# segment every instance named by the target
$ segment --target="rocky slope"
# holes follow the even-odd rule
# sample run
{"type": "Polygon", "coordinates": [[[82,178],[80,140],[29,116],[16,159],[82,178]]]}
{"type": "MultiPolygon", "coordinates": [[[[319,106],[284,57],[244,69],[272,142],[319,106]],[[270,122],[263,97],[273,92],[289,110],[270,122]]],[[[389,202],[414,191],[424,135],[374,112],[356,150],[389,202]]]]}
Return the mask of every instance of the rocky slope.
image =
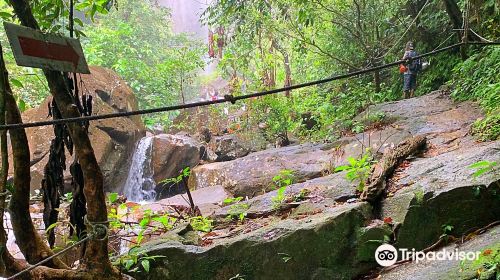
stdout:
{"type": "MultiPolygon", "coordinates": [[[[387,238],[397,247],[423,249],[435,243],[441,236],[444,225],[451,225],[453,229],[449,234],[459,237],[500,218],[500,172],[493,170],[474,178],[470,165],[479,161],[500,161],[500,141],[477,143],[469,133],[471,123],[482,114],[473,103],[454,103],[444,92],[435,92],[422,97],[372,106],[359,116],[358,120],[376,112],[382,112],[384,125],[376,125],[369,131],[328,144],[307,144],[261,151],[231,161],[207,164],[195,167],[190,181],[196,203],[219,224],[210,234],[201,234],[199,239],[190,245],[180,239],[157,239],[145,244],[147,255],[164,255],[153,263],[149,273],[139,273],[135,275],[138,279],[228,279],[238,275],[246,279],[353,279],[369,272],[378,266],[374,260],[374,250],[387,238]],[[345,173],[331,173],[335,167],[345,163],[348,157],[358,157],[367,146],[381,155],[409,136],[424,134],[428,140],[427,150],[408,159],[396,169],[394,176],[387,182],[388,188],[383,200],[372,205],[359,200],[353,183],[345,179],[345,173]],[[287,187],[283,202],[276,203],[277,190],[271,191],[272,180],[282,169],[290,169],[297,175],[297,183],[287,187]],[[250,200],[231,206],[220,207],[219,203],[225,191],[234,196],[248,196],[250,200]],[[241,217],[245,217],[242,222],[227,222],[227,216],[241,217]],[[202,195],[206,188],[217,191],[218,195],[202,195]]],[[[186,204],[175,197],[156,205],[158,210],[171,204],[186,204]]]]}
{"type": "MultiPolygon", "coordinates": [[[[108,119],[91,122],[89,133],[97,159],[104,175],[106,191],[119,191],[127,175],[129,159],[138,140],[145,135],[145,128],[139,116],[133,116],[124,118],[108,119]]],[[[132,91],[118,75],[111,70],[93,66],[89,75],[81,75],[80,85],[82,93],[93,95],[93,114],[101,114],[137,110],[138,106],[137,101],[132,91]]],[[[40,183],[43,178],[43,171],[48,159],[48,152],[50,145],[50,140],[53,136],[53,128],[49,126],[26,129],[30,150],[32,163],[31,170],[31,186],[32,190],[40,188],[40,183]]],[[[48,97],[39,107],[24,112],[22,116],[24,122],[44,121],[48,119],[48,104],[52,98],[48,97]]],[[[67,154],[67,163],[72,160],[67,154]]]]}

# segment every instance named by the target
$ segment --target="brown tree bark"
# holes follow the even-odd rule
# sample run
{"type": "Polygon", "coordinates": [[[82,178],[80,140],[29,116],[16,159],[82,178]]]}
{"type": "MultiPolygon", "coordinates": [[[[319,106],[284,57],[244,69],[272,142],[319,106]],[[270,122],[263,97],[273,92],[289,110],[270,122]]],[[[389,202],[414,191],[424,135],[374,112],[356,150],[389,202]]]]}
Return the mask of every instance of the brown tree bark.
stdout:
{"type": "MultiPolygon", "coordinates": [[[[24,129],[12,129],[10,133],[14,167],[14,190],[11,198],[9,207],[12,225],[18,246],[28,262],[32,263],[36,263],[53,254],[53,253],[36,230],[32,222],[29,210],[30,180],[30,157],[27,137],[24,129]]],[[[22,118],[8,82],[8,75],[3,58],[3,52],[0,45],[0,72],[2,83],[2,91],[5,99],[6,115],[6,124],[22,123],[22,118]]],[[[63,262],[56,258],[46,265],[57,268],[68,268],[63,262]]]]}
{"type": "MultiPolygon", "coordinates": [[[[80,161],[84,177],[84,192],[87,202],[87,217],[90,222],[97,223],[107,222],[107,215],[103,185],[103,176],[96,159],[91,143],[84,125],[80,123],[70,123],[68,127],[73,140],[76,154],[80,161]]],[[[45,75],[52,95],[60,110],[63,118],[79,117],[80,114],[68,89],[63,76],[61,72],[56,71],[44,70],[45,75]]],[[[103,276],[108,275],[117,275],[117,271],[112,266],[108,257],[107,238],[104,240],[90,240],[87,245],[86,251],[82,261],[82,269],[96,270],[101,272],[103,276]]],[[[24,26],[39,30],[39,27],[32,13],[31,9],[27,0],[9,0],[16,14],[24,26]]]]}
{"type": "MultiPolygon", "coordinates": [[[[7,238],[4,226],[3,220],[5,209],[5,200],[7,193],[7,181],[9,165],[8,157],[7,130],[2,130],[0,133],[0,153],[1,161],[0,184],[0,248],[6,248],[7,238]]],[[[5,86],[7,82],[4,78],[6,76],[0,74],[0,125],[6,125],[5,115],[6,117],[5,102],[6,88],[5,86]]],[[[6,268],[3,256],[3,254],[0,254],[0,275],[4,274],[6,268]]],[[[4,66],[2,54],[0,54],[0,64],[4,66]]],[[[0,43],[0,52],[2,52],[2,48],[0,43]]]]}
{"type": "MultiPolygon", "coordinates": [[[[285,75],[284,87],[288,87],[292,85],[291,70],[289,58],[289,56],[286,50],[279,45],[276,40],[272,39],[272,46],[276,49],[282,54],[283,58],[284,67],[285,75]]],[[[290,97],[290,92],[288,89],[285,93],[286,97],[290,97]]]]}
{"type": "Polygon", "coordinates": [[[392,174],[397,166],[410,155],[422,149],[426,143],[426,137],[422,135],[409,138],[400,143],[396,148],[383,155],[382,159],[376,164],[371,176],[366,183],[366,187],[361,195],[361,200],[372,202],[379,198],[386,186],[386,181],[392,174]]]}

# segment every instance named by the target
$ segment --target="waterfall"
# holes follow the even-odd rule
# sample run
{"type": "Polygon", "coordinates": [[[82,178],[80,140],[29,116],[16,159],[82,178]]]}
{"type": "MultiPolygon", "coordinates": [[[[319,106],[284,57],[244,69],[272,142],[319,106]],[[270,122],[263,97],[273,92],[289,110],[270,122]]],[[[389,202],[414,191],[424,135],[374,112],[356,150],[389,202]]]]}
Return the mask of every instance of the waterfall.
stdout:
{"type": "Polygon", "coordinates": [[[128,174],[128,176],[124,186],[124,194],[129,201],[139,202],[144,201],[151,201],[155,199],[156,193],[155,188],[156,184],[153,178],[153,171],[151,165],[152,147],[153,137],[145,137],[140,140],[134,153],[128,174]]]}

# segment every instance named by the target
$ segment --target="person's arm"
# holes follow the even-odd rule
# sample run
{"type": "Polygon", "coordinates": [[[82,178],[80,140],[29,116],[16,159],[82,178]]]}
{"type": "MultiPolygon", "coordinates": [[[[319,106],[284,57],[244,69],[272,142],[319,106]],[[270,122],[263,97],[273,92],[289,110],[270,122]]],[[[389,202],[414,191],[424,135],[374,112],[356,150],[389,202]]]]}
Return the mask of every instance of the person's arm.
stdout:
{"type": "Polygon", "coordinates": [[[407,51],[405,51],[403,56],[402,59],[402,60],[406,60],[408,57],[409,52],[407,51]]]}

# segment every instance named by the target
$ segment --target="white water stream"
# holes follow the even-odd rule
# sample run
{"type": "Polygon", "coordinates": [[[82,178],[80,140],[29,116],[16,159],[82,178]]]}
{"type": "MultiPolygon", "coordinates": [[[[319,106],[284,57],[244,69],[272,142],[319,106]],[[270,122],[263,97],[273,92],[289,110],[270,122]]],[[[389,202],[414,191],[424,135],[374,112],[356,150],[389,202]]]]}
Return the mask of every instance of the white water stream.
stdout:
{"type": "Polygon", "coordinates": [[[156,196],[155,188],[156,184],[153,178],[153,171],[151,165],[152,141],[154,137],[144,137],[139,142],[132,159],[127,179],[124,186],[124,194],[129,201],[139,202],[146,201],[153,201],[156,196]]]}

